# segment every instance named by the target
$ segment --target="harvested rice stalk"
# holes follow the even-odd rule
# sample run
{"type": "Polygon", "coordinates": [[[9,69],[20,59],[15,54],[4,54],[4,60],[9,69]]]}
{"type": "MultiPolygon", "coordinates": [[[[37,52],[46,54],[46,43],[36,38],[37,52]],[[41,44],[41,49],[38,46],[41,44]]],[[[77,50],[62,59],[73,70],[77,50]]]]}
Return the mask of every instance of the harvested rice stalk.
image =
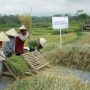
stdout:
{"type": "Polygon", "coordinates": [[[71,75],[70,76],[68,75],[61,75],[60,77],[49,75],[50,76],[41,75],[39,76],[35,76],[31,78],[30,77],[20,80],[16,80],[13,85],[8,88],[7,90],[90,90],[90,84],[88,82],[82,83],[81,83],[79,78],[71,75]]]}
{"type": "Polygon", "coordinates": [[[30,15],[22,15],[20,16],[19,17],[20,21],[24,26],[25,24],[25,26],[28,30],[28,31],[31,35],[31,29],[32,23],[32,19],[30,15]]]}
{"type": "Polygon", "coordinates": [[[6,61],[6,63],[10,66],[14,73],[18,76],[24,76],[27,69],[28,68],[26,63],[23,57],[19,56],[15,56],[8,58],[6,61]]]}
{"type": "Polygon", "coordinates": [[[56,64],[63,65],[69,67],[76,67],[82,70],[89,71],[90,71],[90,47],[84,46],[78,46],[80,47],[77,46],[73,47],[75,46],[71,47],[67,47],[59,48],[55,50],[53,50],[49,52],[48,51],[45,55],[44,53],[44,57],[45,59],[50,61],[51,63],[56,64]]]}

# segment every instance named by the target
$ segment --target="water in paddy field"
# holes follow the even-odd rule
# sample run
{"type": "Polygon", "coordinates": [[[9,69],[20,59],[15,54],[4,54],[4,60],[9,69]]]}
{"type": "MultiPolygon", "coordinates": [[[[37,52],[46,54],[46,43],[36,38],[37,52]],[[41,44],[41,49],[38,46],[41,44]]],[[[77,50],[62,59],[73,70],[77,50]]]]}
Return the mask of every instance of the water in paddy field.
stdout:
{"type": "Polygon", "coordinates": [[[3,76],[1,77],[0,78],[0,90],[4,90],[13,82],[12,78],[3,76]]]}
{"type": "Polygon", "coordinates": [[[1,75],[2,74],[2,70],[3,66],[2,68],[2,63],[0,62],[0,90],[5,90],[5,88],[7,88],[13,81],[14,83],[14,79],[12,77],[4,76],[1,75]]]}
{"type": "MultiPolygon", "coordinates": [[[[54,73],[51,74],[59,75],[60,76],[62,74],[68,75],[72,75],[76,76],[80,78],[81,82],[82,83],[88,81],[86,82],[90,82],[90,72],[85,72],[80,70],[74,69],[63,67],[53,67],[45,69],[48,70],[50,72],[53,70],[54,73]]],[[[6,88],[10,85],[13,84],[14,80],[13,78],[9,77],[2,76],[1,78],[0,76],[0,90],[4,90],[6,88]]],[[[43,71],[46,73],[46,72],[44,69],[43,71]]]]}
{"type": "Polygon", "coordinates": [[[52,75],[56,75],[54,76],[58,75],[56,76],[67,75],[72,75],[80,78],[80,80],[82,83],[87,81],[88,82],[90,83],[90,72],[86,72],[81,70],[76,69],[68,68],[61,66],[55,66],[51,68],[44,72],[47,74],[46,72],[48,72],[52,75]]]}
{"type": "Polygon", "coordinates": [[[73,69],[68,69],[65,71],[79,77],[82,83],[83,82],[87,82],[85,81],[90,82],[90,72],[86,72],[81,70],[73,69]]]}

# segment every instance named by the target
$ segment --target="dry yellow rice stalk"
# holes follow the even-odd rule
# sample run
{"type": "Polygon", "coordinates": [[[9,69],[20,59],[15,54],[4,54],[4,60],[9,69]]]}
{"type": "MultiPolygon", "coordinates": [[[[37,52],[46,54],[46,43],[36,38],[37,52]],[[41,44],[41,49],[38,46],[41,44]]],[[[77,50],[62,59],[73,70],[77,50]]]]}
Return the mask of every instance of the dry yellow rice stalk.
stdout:
{"type": "Polygon", "coordinates": [[[32,20],[31,15],[25,14],[20,16],[19,15],[19,19],[22,24],[25,25],[25,26],[30,34],[31,34],[31,32],[32,20]]]}
{"type": "Polygon", "coordinates": [[[72,46],[74,47],[69,47],[59,48],[55,50],[48,52],[45,54],[44,53],[44,58],[54,64],[65,65],[63,66],[71,67],[75,67],[82,70],[89,71],[90,71],[90,47],[86,46],[82,46],[78,47],[80,46],[74,46],[76,47],[72,46]]]}

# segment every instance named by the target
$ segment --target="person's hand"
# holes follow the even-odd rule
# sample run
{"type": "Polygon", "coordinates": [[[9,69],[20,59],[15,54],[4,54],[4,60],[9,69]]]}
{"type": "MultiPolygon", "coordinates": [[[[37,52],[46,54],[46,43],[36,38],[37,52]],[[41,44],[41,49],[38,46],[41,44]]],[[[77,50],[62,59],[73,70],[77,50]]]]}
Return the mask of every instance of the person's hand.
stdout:
{"type": "Polygon", "coordinates": [[[10,50],[11,53],[14,54],[14,50],[10,50]]]}
{"type": "Polygon", "coordinates": [[[26,34],[26,38],[30,37],[29,36],[29,32],[27,30],[26,34]]]}
{"type": "Polygon", "coordinates": [[[14,54],[15,52],[13,49],[12,53],[14,54]]]}

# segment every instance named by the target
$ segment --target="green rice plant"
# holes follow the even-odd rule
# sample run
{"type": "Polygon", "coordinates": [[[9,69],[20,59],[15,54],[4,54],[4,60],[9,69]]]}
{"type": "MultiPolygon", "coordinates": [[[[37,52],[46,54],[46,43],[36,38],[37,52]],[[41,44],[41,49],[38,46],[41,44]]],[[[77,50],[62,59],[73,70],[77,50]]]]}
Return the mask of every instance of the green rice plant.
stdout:
{"type": "Polygon", "coordinates": [[[60,30],[54,30],[50,33],[53,35],[59,35],[60,34],[60,30]]]}
{"type": "MultiPolygon", "coordinates": [[[[59,35],[60,34],[60,30],[54,30],[50,33],[53,35],[59,35]]],[[[73,32],[75,31],[71,31],[68,29],[69,30],[64,29],[66,30],[62,30],[61,33],[64,34],[73,32]]]]}
{"type": "Polygon", "coordinates": [[[36,40],[30,40],[29,42],[29,46],[33,48],[35,48],[37,46],[37,42],[39,41],[36,40]]]}
{"type": "MultiPolygon", "coordinates": [[[[32,35],[32,40],[36,40],[41,37],[43,37],[47,40],[47,44],[46,45],[42,50],[43,51],[47,51],[45,52],[52,50],[53,50],[53,46],[55,48],[56,46],[56,48],[60,46],[60,36],[58,35],[54,35],[48,34],[44,35],[46,34],[42,35],[32,35]],[[50,47],[50,48],[49,49],[49,47],[50,47]]],[[[69,33],[67,34],[62,34],[62,39],[63,43],[61,44],[65,45],[69,43],[72,43],[78,40],[78,37],[76,33],[69,33]]]]}
{"type": "Polygon", "coordinates": [[[40,33],[47,34],[52,32],[52,30],[48,30],[47,28],[33,28],[33,32],[40,33]]]}
{"type": "Polygon", "coordinates": [[[24,76],[27,69],[27,65],[23,57],[19,56],[14,56],[16,55],[13,56],[9,58],[7,58],[6,62],[11,68],[16,75],[21,77],[24,76]]]}
{"type": "Polygon", "coordinates": [[[50,44],[46,44],[46,46],[40,51],[42,52],[46,52],[51,51],[59,47],[60,46],[56,43],[48,43],[50,44]]]}

